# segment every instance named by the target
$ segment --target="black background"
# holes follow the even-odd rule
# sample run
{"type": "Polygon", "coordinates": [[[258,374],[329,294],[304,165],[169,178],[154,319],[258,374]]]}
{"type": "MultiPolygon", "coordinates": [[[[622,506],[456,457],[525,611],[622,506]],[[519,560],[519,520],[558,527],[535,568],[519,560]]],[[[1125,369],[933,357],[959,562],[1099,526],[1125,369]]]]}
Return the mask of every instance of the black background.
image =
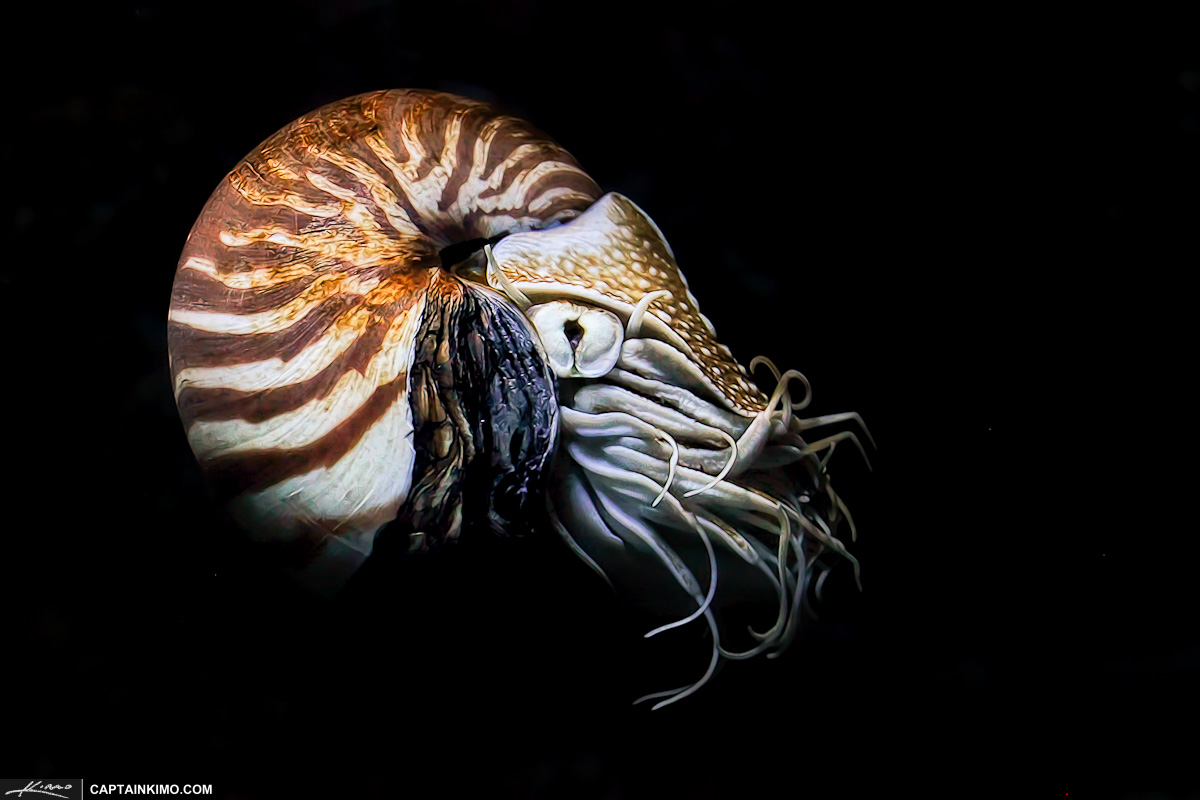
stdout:
{"type": "Polygon", "coordinates": [[[224,797],[458,796],[563,798],[841,796],[1198,797],[1200,640],[1195,621],[1195,512],[1185,513],[1194,478],[1192,277],[1200,206],[1200,34],[1194,20],[928,14],[754,4],[391,3],[387,2],[35,4],[6,15],[2,209],[7,445],[0,772],[127,781],[211,782],[224,797]],[[208,502],[172,405],[164,328],[173,271],[187,232],[212,189],[244,153],[297,115],[344,96],[392,86],[437,88],[492,101],[532,121],[568,148],[603,188],[630,195],[664,230],[702,307],[739,360],[762,353],[812,380],[815,413],[859,410],[880,445],[869,473],[848,447],[831,470],[858,523],[864,592],[842,566],[831,575],[821,616],[780,660],[730,663],[697,696],[656,713],[630,700],[701,674],[708,646],[696,627],[642,640],[648,621],[631,617],[555,538],[461,547],[396,576],[368,571],[355,595],[329,609],[315,605],[257,559],[208,502]]]}

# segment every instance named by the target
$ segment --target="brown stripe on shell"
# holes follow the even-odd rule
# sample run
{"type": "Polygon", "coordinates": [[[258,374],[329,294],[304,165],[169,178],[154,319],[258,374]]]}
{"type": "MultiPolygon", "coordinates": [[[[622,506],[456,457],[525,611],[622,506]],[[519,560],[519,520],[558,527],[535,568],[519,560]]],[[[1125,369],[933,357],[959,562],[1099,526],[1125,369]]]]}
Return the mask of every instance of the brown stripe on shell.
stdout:
{"type": "Polygon", "coordinates": [[[380,323],[368,325],[365,332],[327,366],[308,380],[263,390],[245,391],[223,388],[197,388],[185,386],[178,394],[177,401],[181,415],[187,422],[239,419],[255,423],[292,411],[311,401],[326,398],[343,376],[352,370],[363,374],[371,360],[377,356],[392,320],[385,320],[380,323]]]}
{"type": "Polygon", "coordinates": [[[543,211],[546,217],[556,219],[564,223],[578,216],[580,212],[576,210],[577,202],[574,197],[562,197],[550,202],[543,211]]]}
{"type": "Polygon", "coordinates": [[[462,127],[455,148],[455,168],[448,178],[438,201],[438,209],[444,213],[458,200],[460,191],[469,177],[476,141],[480,132],[479,126],[472,117],[478,117],[478,111],[473,112],[467,111],[460,116],[462,127]]]}
{"type": "MultiPolygon", "coordinates": [[[[297,249],[275,243],[263,241],[251,243],[237,247],[230,247],[216,239],[191,248],[187,252],[189,256],[203,258],[214,263],[219,274],[225,276],[265,269],[289,268],[296,271],[307,271],[312,269],[312,265],[297,257],[297,249]]],[[[237,231],[236,223],[227,223],[219,226],[219,231],[237,231]]],[[[295,230],[300,231],[306,230],[307,226],[303,225],[295,230]]]]}
{"type": "MultiPolygon", "coordinates": [[[[285,174],[282,168],[282,162],[275,161],[275,172],[267,171],[265,175],[244,161],[229,175],[229,182],[245,202],[255,207],[255,218],[262,221],[272,220],[272,213],[277,213],[279,221],[286,221],[286,212],[308,218],[304,224],[335,215],[338,209],[336,204],[330,196],[307,180],[307,173],[312,170],[312,165],[302,165],[293,159],[294,172],[289,168],[285,174]]],[[[266,170],[266,164],[259,164],[266,170]]]]}
{"type": "Polygon", "coordinates": [[[173,295],[172,307],[177,310],[200,311],[234,315],[258,313],[281,307],[304,295],[306,289],[318,280],[327,283],[332,279],[341,279],[340,286],[350,288],[385,278],[392,272],[387,264],[353,265],[342,263],[336,276],[331,274],[333,264],[323,271],[284,261],[234,273],[219,273],[219,277],[214,277],[206,265],[185,266],[177,275],[173,295]]]}
{"type": "Polygon", "coordinates": [[[209,477],[219,497],[232,498],[244,492],[261,490],[293,477],[321,468],[332,467],[352,450],[372,426],[405,391],[409,374],[405,371],[393,381],[377,388],[363,405],[328,433],[309,445],[299,448],[245,451],[211,459],[206,466],[209,477]]]}
{"type": "MultiPolygon", "coordinates": [[[[553,154],[539,147],[524,154],[506,168],[505,175],[507,179],[506,184],[486,188],[478,195],[482,199],[489,199],[495,196],[504,194],[511,186],[512,181],[518,176],[548,160],[553,160],[553,154]]],[[[497,164],[503,163],[504,159],[500,159],[497,164]]]]}
{"type": "Polygon", "coordinates": [[[330,327],[350,310],[365,301],[362,295],[338,294],[325,300],[288,328],[270,333],[236,335],[205,331],[172,321],[168,327],[168,345],[172,355],[173,378],[183,369],[191,367],[215,367],[236,365],[277,358],[287,362],[326,334],[330,327]]]}
{"type": "Polygon", "coordinates": [[[172,296],[172,307],[179,309],[206,311],[218,313],[248,314],[266,311],[286,304],[302,294],[318,277],[316,273],[302,275],[290,281],[271,286],[246,289],[232,288],[196,269],[182,269],[176,279],[172,296]]]}
{"type": "MultiPolygon", "coordinates": [[[[321,160],[310,172],[319,175],[330,183],[353,194],[356,202],[365,208],[373,219],[378,229],[398,233],[382,206],[377,203],[374,193],[377,184],[381,191],[387,194],[387,201],[403,211],[398,217],[410,225],[418,213],[411,203],[401,203],[401,198],[407,196],[388,169],[379,173],[373,164],[383,164],[376,156],[373,163],[359,158],[352,144],[347,142],[345,147],[338,151],[326,151],[321,160]]],[[[400,238],[412,238],[407,233],[400,238]]],[[[310,173],[309,180],[314,180],[310,173]]]]}
{"type": "MultiPolygon", "coordinates": [[[[194,225],[179,263],[181,271],[189,258],[199,258],[212,262],[220,274],[227,275],[289,263],[295,260],[293,249],[269,242],[258,242],[237,247],[230,247],[221,241],[220,234],[227,231],[238,230],[245,219],[257,216],[258,211],[249,209],[238,201],[230,201],[222,208],[207,208],[194,225]]],[[[285,226],[291,209],[271,209],[266,212],[268,216],[279,214],[285,226]]],[[[302,230],[313,223],[313,218],[298,217],[290,224],[300,223],[296,230],[302,230]]]]}
{"type": "MultiPolygon", "coordinates": [[[[242,214],[237,216],[231,215],[220,221],[220,229],[235,232],[257,228],[277,228],[297,232],[314,227],[322,227],[327,218],[305,213],[285,205],[255,205],[252,215],[242,214]],[[245,222],[248,216],[252,216],[253,224],[247,226],[245,222]]],[[[278,258],[286,258],[288,252],[277,245],[264,248],[278,258]]],[[[239,247],[247,255],[253,254],[253,248],[264,246],[259,244],[250,244],[239,247]]],[[[327,200],[331,199],[328,194],[323,196],[327,200]]]]}
{"type": "Polygon", "coordinates": [[[528,195],[532,197],[539,197],[544,193],[550,190],[560,188],[566,188],[585,195],[589,195],[596,190],[596,185],[588,176],[580,174],[573,174],[561,175],[552,173],[538,178],[528,190],[528,195]]]}
{"type": "MultiPolygon", "coordinates": [[[[419,96],[412,102],[397,106],[400,110],[399,119],[400,125],[393,130],[418,145],[422,153],[418,162],[416,176],[418,181],[426,179],[435,167],[441,165],[441,155],[445,146],[445,121],[448,115],[448,108],[442,104],[437,102],[433,96],[419,96]]],[[[409,153],[414,157],[418,155],[414,147],[409,153]]]]}
{"type": "MultiPolygon", "coordinates": [[[[435,220],[429,219],[419,206],[413,202],[396,179],[392,171],[366,141],[351,141],[345,143],[346,152],[353,155],[374,172],[394,194],[397,204],[404,212],[410,222],[427,239],[425,243],[431,254],[448,244],[435,220]]],[[[384,142],[382,130],[374,130],[372,136],[384,142]]]]}
{"type": "Polygon", "coordinates": [[[530,168],[549,156],[554,160],[560,160],[557,148],[545,145],[551,140],[532,126],[527,124],[521,127],[511,126],[499,131],[494,135],[484,163],[484,174],[490,175],[517,150],[524,145],[531,145],[534,161],[526,163],[527,157],[523,156],[507,171],[517,174],[520,170],[519,164],[525,163],[525,168],[530,168]]]}

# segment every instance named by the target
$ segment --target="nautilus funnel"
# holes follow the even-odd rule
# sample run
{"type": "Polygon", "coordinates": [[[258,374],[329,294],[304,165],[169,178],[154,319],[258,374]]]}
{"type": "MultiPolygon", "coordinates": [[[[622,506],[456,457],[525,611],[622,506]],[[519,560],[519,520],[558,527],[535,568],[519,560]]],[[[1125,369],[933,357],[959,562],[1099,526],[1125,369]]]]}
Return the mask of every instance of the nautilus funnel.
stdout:
{"type": "Polygon", "coordinates": [[[399,89],[360,95],[323,107],[286,126],[245,157],[216,188],[188,237],[176,274],[169,315],[169,347],[175,395],[190,445],[215,491],[248,535],[272,548],[300,581],[319,593],[334,595],[364,562],[384,525],[408,534],[413,552],[444,545],[463,535],[532,534],[543,517],[571,549],[628,600],[670,617],[655,633],[703,619],[713,641],[708,671],[681,689],[654,695],[662,706],[692,693],[709,678],[721,657],[737,659],[785,648],[806,611],[810,584],[834,556],[856,563],[838,537],[846,509],[824,473],[829,454],[852,430],[812,440],[808,430],[856,420],[855,413],[801,419],[810,397],[804,377],[760,359],[777,381],[768,395],[716,337],[656,223],[628,197],[602,191],[566,151],[531,126],[488,105],[443,93],[399,89]],[[760,599],[774,610],[774,622],[741,650],[724,646],[716,611],[729,599],[760,599]]]}

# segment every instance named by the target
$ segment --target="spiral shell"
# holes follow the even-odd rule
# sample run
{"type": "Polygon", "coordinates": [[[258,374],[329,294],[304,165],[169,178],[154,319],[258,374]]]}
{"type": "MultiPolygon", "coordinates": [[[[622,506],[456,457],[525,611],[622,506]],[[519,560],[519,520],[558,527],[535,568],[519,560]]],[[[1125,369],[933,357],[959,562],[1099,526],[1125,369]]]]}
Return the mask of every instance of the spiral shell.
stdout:
{"type": "MultiPolygon", "coordinates": [[[[428,92],[387,90],[332,103],[291,123],[252,151],[215,190],[189,236],[178,267],[170,309],[169,346],[176,398],[192,449],[235,516],[256,538],[288,543],[300,565],[332,547],[352,570],[381,525],[394,519],[411,491],[415,425],[439,423],[454,410],[438,407],[428,384],[412,380],[416,351],[430,343],[427,329],[436,309],[448,315],[464,303],[464,285],[444,270],[438,253],[450,244],[561,224],[592,205],[600,190],[567,153],[524,122],[463,98],[428,92]]],[[[455,429],[447,424],[430,435],[438,453],[447,452],[455,429]]],[[[437,345],[447,352],[450,339],[441,337],[437,345]]]]}
{"type": "Polygon", "coordinates": [[[719,653],[734,658],[787,645],[817,556],[827,550],[849,556],[834,535],[843,508],[814,453],[839,441],[838,436],[809,445],[800,431],[856,415],[797,420],[789,371],[769,399],[723,345],[702,313],[660,229],[632,200],[601,190],[566,151],[524,122],[482,103],[442,93],[396,89],[338,101],[299,118],[250,152],[217,187],[190,233],[175,278],[169,318],[171,377],[189,443],[219,496],[252,537],[275,546],[310,587],[335,593],[370,553],[380,528],[400,524],[420,549],[458,537],[465,519],[520,533],[535,506],[548,509],[558,533],[597,573],[634,593],[663,591],[641,577],[648,568],[693,602],[714,633],[714,666],[719,653]],[[750,654],[721,649],[711,611],[721,555],[780,599],[780,618],[750,654]],[[702,541],[707,555],[701,568],[687,549],[702,541]]]}

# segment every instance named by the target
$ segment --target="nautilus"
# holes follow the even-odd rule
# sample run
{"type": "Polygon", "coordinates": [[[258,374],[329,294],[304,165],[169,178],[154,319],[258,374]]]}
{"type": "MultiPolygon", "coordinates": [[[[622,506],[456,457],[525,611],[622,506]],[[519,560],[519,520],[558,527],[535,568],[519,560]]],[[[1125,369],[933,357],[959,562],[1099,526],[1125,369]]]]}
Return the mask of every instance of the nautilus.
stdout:
{"type": "Polygon", "coordinates": [[[720,660],[777,654],[792,640],[830,568],[840,558],[859,568],[837,533],[852,518],[825,473],[835,445],[847,439],[863,449],[853,429],[818,437],[808,431],[861,420],[855,412],[801,418],[812,394],[804,376],[756,357],[776,381],[767,395],[715,336],[659,227],[630,198],[602,191],[567,151],[527,123],[486,104],[442,92],[395,90],[363,94],[326,105],[280,129],[239,162],[214,191],[190,232],[177,267],[169,313],[169,355],[174,392],[189,444],[216,495],[248,535],[283,554],[287,570],[314,592],[334,596],[368,558],[380,529],[401,530],[416,554],[466,536],[533,534],[535,518],[626,600],[670,620],[647,635],[703,621],[713,641],[707,670],[683,687],[646,696],[660,707],[692,694],[712,676],[720,660]],[[767,616],[735,648],[717,618],[723,602],[766,602],[767,616]]]}

